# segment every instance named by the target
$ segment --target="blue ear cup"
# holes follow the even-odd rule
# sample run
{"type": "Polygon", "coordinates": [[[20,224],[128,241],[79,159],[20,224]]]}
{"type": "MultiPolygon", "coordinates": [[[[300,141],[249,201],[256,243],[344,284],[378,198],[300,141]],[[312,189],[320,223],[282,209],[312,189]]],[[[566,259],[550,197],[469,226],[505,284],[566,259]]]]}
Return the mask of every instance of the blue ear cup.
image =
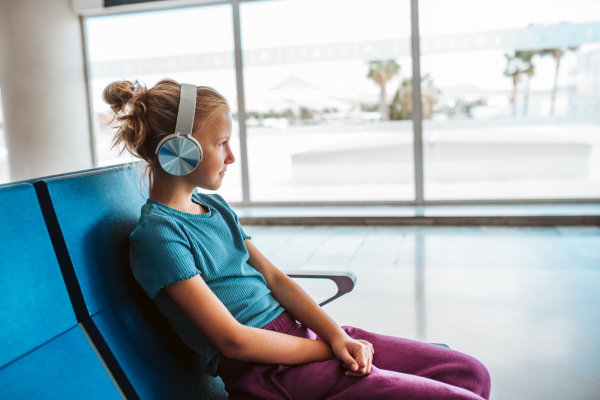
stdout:
{"type": "Polygon", "coordinates": [[[158,156],[159,163],[164,170],[170,174],[178,176],[186,175],[192,172],[202,160],[202,149],[199,143],[191,136],[196,103],[197,89],[196,85],[185,84],[181,84],[181,92],[175,133],[167,136],[160,141],[155,152],[158,156]]]}
{"type": "Polygon", "coordinates": [[[202,153],[200,145],[193,138],[170,135],[173,136],[162,144],[159,149],[158,156],[159,162],[163,169],[170,174],[180,176],[190,174],[197,166],[202,158],[202,153]]]}

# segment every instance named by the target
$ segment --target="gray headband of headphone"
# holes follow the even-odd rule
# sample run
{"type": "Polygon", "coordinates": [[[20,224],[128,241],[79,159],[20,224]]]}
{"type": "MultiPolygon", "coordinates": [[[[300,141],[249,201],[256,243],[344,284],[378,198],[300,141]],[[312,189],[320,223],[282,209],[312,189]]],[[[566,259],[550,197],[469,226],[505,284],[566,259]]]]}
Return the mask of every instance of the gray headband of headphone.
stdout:
{"type": "Polygon", "coordinates": [[[192,135],[192,130],[196,105],[197,91],[197,87],[194,85],[182,83],[181,86],[181,91],[179,109],[177,118],[175,134],[180,134],[184,136],[188,134],[192,135]]]}
{"type": "Polygon", "coordinates": [[[200,145],[192,136],[192,131],[196,105],[197,89],[196,85],[182,83],[175,133],[167,136],[160,141],[154,154],[158,154],[159,162],[163,169],[173,175],[185,175],[193,171],[202,159],[202,149],[200,145]]]}

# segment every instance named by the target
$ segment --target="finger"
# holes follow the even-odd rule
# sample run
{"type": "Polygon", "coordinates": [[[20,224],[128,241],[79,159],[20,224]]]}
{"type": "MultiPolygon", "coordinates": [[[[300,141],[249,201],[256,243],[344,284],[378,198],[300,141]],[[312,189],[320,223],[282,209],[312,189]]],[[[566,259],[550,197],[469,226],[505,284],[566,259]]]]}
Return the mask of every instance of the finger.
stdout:
{"type": "Polygon", "coordinates": [[[365,366],[360,366],[356,371],[352,371],[355,373],[361,375],[363,375],[367,373],[368,364],[363,365],[365,366]]]}
{"type": "Polygon", "coordinates": [[[366,368],[368,364],[368,355],[367,351],[364,351],[367,349],[361,348],[357,355],[355,355],[355,358],[357,362],[359,367],[356,371],[357,372],[364,373],[366,372],[366,368]]]}
{"type": "Polygon", "coordinates": [[[372,363],[372,354],[369,349],[368,351],[367,349],[366,355],[367,363],[365,367],[365,374],[369,374],[370,372],[371,367],[372,363]]]}
{"type": "Polygon", "coordinates": [[[356,371],[357,370],[359,366],[357,362],[350,354],[347,350],[346,350],[340,359],[343,363],[345,368],[346,368],[352,371],[356,371]]]}
{"type": "Polygon", "coordinates": [[[349,365],[345,363],[344,362],[343,366],[350,371],[355,371],[357,366],[356,364],[349,365]],[[354,369],[353,367],[354,365],[354,369]]]}
{"type": "Polygon", "coordinates": [[[346,370],[345,375],[349,376],[358,377],[362,377],[366,375],[367,374],[361,374],[354,372],[347,371],[346,370]]]}
{"type": "Polygon", "coordinates": [[[367,358],[367,365],[365,369],[365,374],[370,374],[371,370],[372,362],[372,358],[373,356],[371,352],[369,351],[368,351],[366,356],[367,358]]]}
{"type": "Polygon", "coordinates": [[[373,344],[365,340],[356,340],[358,341],[369,347],[371,350],[372,354],[374,354],[374,348],[373,344]]]}
{"type": "Polygon", "coordinates": [[[344,371],[348,374],[352,374],[356,376],[361,376],[367,373],[367,366],[360,368],[355,369],[351,369],[349,365],[343,364],[343,366],[349,371],[344,371]]]}

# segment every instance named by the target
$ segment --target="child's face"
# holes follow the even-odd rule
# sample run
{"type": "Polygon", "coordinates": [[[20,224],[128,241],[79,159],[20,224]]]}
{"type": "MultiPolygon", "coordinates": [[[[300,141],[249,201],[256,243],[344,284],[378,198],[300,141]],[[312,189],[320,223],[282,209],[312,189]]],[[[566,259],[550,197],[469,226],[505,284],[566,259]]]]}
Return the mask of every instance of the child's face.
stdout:
{"type": "Polygon", "coordinates": [[[235,158],[230,147],[230,142],[232,127],[231,115],[226,111],[216,116],[212,122],[203,132],[193,134],[193,136],[201,145],[203,152],[202,160],[192,174],[196,186],[210,190],[216,190],[220,188],[228,165],[234,162],[235,158]]]}

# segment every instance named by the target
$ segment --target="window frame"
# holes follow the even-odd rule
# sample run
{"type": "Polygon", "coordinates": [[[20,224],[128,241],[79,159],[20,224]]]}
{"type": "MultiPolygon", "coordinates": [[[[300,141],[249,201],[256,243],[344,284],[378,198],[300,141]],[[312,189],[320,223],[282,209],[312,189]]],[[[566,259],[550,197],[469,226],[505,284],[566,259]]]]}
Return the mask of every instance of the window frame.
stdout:
{"type": "MultiPolygon", "coordinates": [[[[225,1],[201,0],[170,0],[166,1],[151,1],[120,6],[91,8],[82,13],[74,3],[74,10],[81,13],[80,24],[84,46],[84,73],[89,88],[91,88],[91,82],[86,25],[87,18],[124,14],[228,4],[232,6],[232,14],[234,34],[234,56],[237,91],[240,149],[240,158],[242,177],[242,202],[230,202],[234,206],[361,206],[386,205],[409,205],[413,206],[426,205],[527,204],[562,204],[599,203],[600,198],[545,198],[523,199],[518,198],[475,200],[464,199],[454,200],[428,200],[424,198],[424,188],[422,126],[421,87],[419,79],[421,75],[420,61],[420,45],[418,0],[410,0],[411,16],[411,48],[413,79],[412,86],[413,116],[413,151],[415,196],[413,200],[389,201],[298,201],[294,202],[278,201],[252,201],[249,184],[247,141],[245,116],[246,112],[245,101],[240,13],[240,3],[271,0],[229,0],[225,1]]],[[[94,118],[91,91],[88,91],[88,102],[92,148],[93,165],[97,167],[96,133],[97,125],[94,118]]]]}

